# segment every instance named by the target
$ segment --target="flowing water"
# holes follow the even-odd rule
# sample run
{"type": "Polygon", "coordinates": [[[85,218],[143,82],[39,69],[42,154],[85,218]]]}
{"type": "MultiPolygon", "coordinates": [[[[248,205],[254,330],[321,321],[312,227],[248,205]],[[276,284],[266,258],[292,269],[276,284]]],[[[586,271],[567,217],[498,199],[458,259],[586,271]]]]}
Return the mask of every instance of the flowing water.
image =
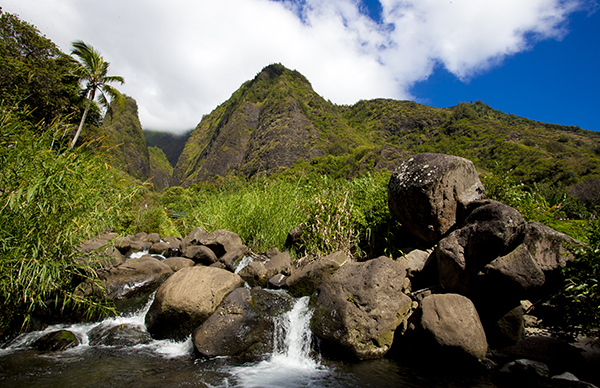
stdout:
{"type": "Polygon", "coordinates": [[[180,342],[151,340],[145,330],[144,317],[152,301],[137,312],[127,316],[112,318],[97,323],[53,326],[39,332],[28,333],[19,337],[8,346],[0,350],[0,387],[54,387],[59,388],[78,387],[205,387],[218,388],[241,387],[248,388],[289,387],[466,387],[495,387],[487,377],[457,374],[450,371],[441,371],[426,365],[410,367],[388,359],[359,362],[343,362],[324,359],[313,349],[309,323],[312,312],[305,297],[297,300],[292,310],[278,317],[274,334],[275,350],[263,360],[247,363],[226,357],[207,360],[195,358],[191,338],[180,342]],[[82,341],[79,346],[60,352],[40,352],[31,348],[31,344],[45,334],[60,329],[69,329],[82,341]],[[112,343],[105,338],[117,332],[116,343],[109,345],[96,345],[99,337],[105,336],[103,343],[112,343]]]}

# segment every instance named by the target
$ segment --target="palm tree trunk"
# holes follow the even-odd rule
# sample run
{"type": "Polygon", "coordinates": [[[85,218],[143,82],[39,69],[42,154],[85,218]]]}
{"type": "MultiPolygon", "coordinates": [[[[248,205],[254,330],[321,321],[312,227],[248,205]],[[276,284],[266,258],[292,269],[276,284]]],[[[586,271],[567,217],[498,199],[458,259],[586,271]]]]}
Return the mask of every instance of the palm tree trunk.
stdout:
{"type": "Polygon", "coordinates": [[[70,142],[69,150],[71,150],[75,145],[79,137],[86,119],[91,103],[95,96],[95,89],[94,89],[90,91],[89,97],[87,101],[86,106],[79,125],[76,133],[71,143],[70,142]]]}

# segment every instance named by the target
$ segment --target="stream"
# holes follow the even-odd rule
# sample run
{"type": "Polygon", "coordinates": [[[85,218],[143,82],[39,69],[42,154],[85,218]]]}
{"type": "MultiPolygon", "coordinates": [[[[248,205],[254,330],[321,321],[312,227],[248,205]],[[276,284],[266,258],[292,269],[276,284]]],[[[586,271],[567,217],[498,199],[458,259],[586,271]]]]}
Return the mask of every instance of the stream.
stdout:
{"type": "Polygon", "coordinates": [[[324,359],[314,349],[309,323],[312,312],[308,305],[309,297],[297,299],[292,310],[277,317],[274,338],[276,345],[274,352],[262,360],[246,363],[232,358],[222,357],[206,360],[195,357],[191,337],[181,342],[150,339],[145,329],[144,318],[153,300],[152,295],[146,305],[132,314],[106,319],[100,322],[70,325],[55,325],[41,331],[22,334],[0,352],[0,386],[5,388],[18,387],[54,387],[58,388],[79,387],[202,387],[221,388],[238,387],[251,388],[288,387],[416,387],[496,387],[488,377],[451,371],[424,364],[406,365],[390,359],[356,362],[343,362],[324,359]],[[31,344],[45,334],[60,329],[71,330],[82,342],[74,348],[58,352],[41,352],[32,348],[31,344]],[[101,335],[113,335],[118,332],[116,345],[93,345],[101,335]],[[146,339],[145,343],[131,345],[141,336],[146,339]]]}

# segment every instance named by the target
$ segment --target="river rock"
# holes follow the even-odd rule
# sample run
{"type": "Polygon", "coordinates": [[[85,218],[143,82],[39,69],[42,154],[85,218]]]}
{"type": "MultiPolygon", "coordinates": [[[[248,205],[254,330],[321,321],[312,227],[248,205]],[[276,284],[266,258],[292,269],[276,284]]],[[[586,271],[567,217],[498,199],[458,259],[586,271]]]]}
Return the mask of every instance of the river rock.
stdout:
{"type": "Polygon", "coordinates": [[[145,255],[138,259],[131,259],[117,267],[99,273],[98,277],[100,284],[104,289],[99,288],[90,281],[86,281],[79,286],[77,292],[86,295],[95,295],[100,296],[104,293],[115,302],[119,302],[123,300],[149,293],[157,289],[160,284],[173,272],[169,266],[149,255],[145,255]]]}
{"type": "Polygon", "coordinates": [[[242,261],[245,255],[250,253],[246,247],[242,246],[243,247],[238,247],[233,249],[226,253],[221,257],[219,258],[219,262],[223,263],[230,271],[235,272],[238,266],[242,261]]]}
{"type": "Polygon", "coordinates": [[[184,249],[189,246],[192,245],[201,245],[201,240],[205,238],[208,234],[205,230],[199,227],[197,227],[185,237],[181,243],[180,249],[184,249]]]}
{"type": "Polygon", "coordinates": [[[100,267],[105,268],[115,267],[121,264],[126,260],[123,255],[112,242],[118,237],[116,234],[109,234],[96,237],[85,241],[78,247],[76,249],[80,254],[78,260],[97,266],[96,264],[100,264],[100,267]]]}
{"type": "Polygon", "coordinates": [[[129,298],[135,295],[152,292],[173,272],[169,266],[149,255],[146,255],[138,259],[131,259],[118,267],[104,273],[99,277],[105,281],[108,296],[114,301],[129,298]]]}
{"type": "Polygon", "coordinates": [[[235,249],[244,247],[243,243],[240,237],[235,233],[230,231],[224,230],[217,230],[207,234],[207,235],[199,239],[199,243],[211,249],[215,253],[217,257],[221,257],[227,253],[235,249]]]}
{"type": "Polygon", "coordinates": [[[33,347],[40,351],[60,351],[75,347],[79,345],[80,343],[79,339],[69,330],[57,330],[44,335],[33,343],[33,347]]]}
{"type": "Polygon", "coordinates": [[[546,364],[550,369],[552,375],[559,374],[568,371],[577,375],[585,375],[585,368],[586,364],[580,350],[563,340],[556,338],[540,336],[533,336],[526,338],[511,346],[491,352],[490,358],[500,365],[504,365],[519,359],[528,359],[546,364]]]}
{"type": "Polygon", "coordinates": [[[476,169],[472,162],[461,157],[431,153],[424,153],[412,157],[402,163],[393,173],[389,183],[388,192],[388,201],[391,214],[399,220],[415,236],[428,243],[434,243],[447,233],[461,219],[463,210],[470,202],[483,198],[484,189],[476,169]]]}
{"type": "Polygon", "coordinates": [[[343,265],[351,259],[345,252],[339,251],[322,258],[324,259],[313,262],[294,272],[286,281],[286,286],[289,292],[296,297],[309,296],[316,290],[318,286],[329,278],[336,271],[343,265]]]}
{"type": "Polygon", "coordinates": [[[153,338],[160,339],[168,338],[173,339],[184,339],[210,316],[229,292],[243,285],[243,280],[237,275],[225,270],[213,267],[195,266],[182,269],[175,273],[160,286],[156,294],[155,299],[146,316],[146,325],[153,338]]]}
{"type": "Polygon", "coordinates": [[[214,263],[217,261],[217,257],[215,253],[209,248],[205,246],[197,245],[191,245],[184,248],[183,252],[183,256],[192,260],[196,263],[200,264],[209,265],[214,263]]]}
{"type": "Polygon", "coordinates": [[[193,332],[193,339],[195,348],[199,355],[206,357],[229,356],[241,357],[258,356],[273,350],[274,317],[292,308],[292,298],[259,289],[238,288],[229,294],[210,317],[193,332]]]}
{"type": "Polygon", "coordinates": [[[386,257],[381,257],[370,261],[347,263],[317,288],[314,301],[315,309],[311,322],[311,327],[316,335],[327,342],[335,344],[359,359],[371,359],[383,357],[391,347],[396,329],[407,316],[412,302],[410,298],[402,293],[406,271],[403,265],[386,257]]]}
{"type": "Polygon", "coordinates": [[[419,307],[410,318],[410,331],[404,335],[409,338],[415,349],[428,355],[436,355],[444,357],[450,362],[466,359],[483,359],[486,355],[488,345],[485,333],[474,304],[466,297],[456,294],[434,294],[423,299],[419,307]]]}
{"type": "Polygon", "coordinates": [[[136,325],[122,324],[114,326],[109,326],[100,324],[88,332],[89,346],[95,346],[99,345],[121,347],[134,346],[142,344],[147,344],[151,342],[151,336],[141,327],[136,325]]]}
{"type": "Polygon", "coordinates": [[[196,263],[192,260],[187,258],[181,257],[171,257],[167,259],[162,262],[167,265],[171,268],[173,272],[177,272],[181,269],[194,266],[195,264],[196,263]]]}
{"type": "Polygon", "coordinates": [[[270,278],[278,274],[282,274],[290,277],[292,270],[292,264],[290,254],[287,252],[283,252],[275,254],[276,255],[269,256],[267,251],[267,255],[270,259],[264,263],[264,265],[267,271],[267,277],[270,278]]]}
{"type": "Polygon", "coordinates": [[[440,284],[448,291],[470,296],[475,290],[477,277],[484,267],[495,259],[507,254],[516,248],[523,240],[526,226],[523,217],[514,208],[496,201],[486,200],[474,202],[468,206],[472,210],[466,220],[463,227],[452,232],[437,244],[435,251],[438,267],[440,284]]]}
{"type": "Polygon", "coordinates": [[[252,287],[258,286],[260,287],[264,287],[268,281],[267,274],[268,274],[263,261],[253,260],[239,271],[238,270],[238,275],[252,287]]]}

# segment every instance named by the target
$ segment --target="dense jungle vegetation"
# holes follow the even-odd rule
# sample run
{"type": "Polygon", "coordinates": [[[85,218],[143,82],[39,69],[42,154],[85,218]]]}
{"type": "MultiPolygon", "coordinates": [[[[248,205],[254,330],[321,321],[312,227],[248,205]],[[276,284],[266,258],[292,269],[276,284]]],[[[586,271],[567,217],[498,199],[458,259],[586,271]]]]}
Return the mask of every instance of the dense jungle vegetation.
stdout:
{"type": "MultiPolygon", "coordinates": [[[[302,246],[292,253],[296,260],[306,260],[341,249],[363,258],[384,255],[394,258],[401,256],[403,229],[390,215],[387,206],[387,183],[391,172],[357,168],[370,147],[358,144],[346,154],[339,150],[356,140],[343,138],[343,132],[332,132],[331,154],[309,163],[300,163],[282,173],[250,179],[234,175],[216,178],[213,183],[196,183],[187,188],[173,187],[158,191],[113,166],[107,157],[102,132],[102,110],[93,103],[78,147],[67,150],[85,106],[78,79],[72,71],[72,62],[32,26],[7,13],[0,14],[0,320],[0,336],[35,325],[37,317],[50,312],[73,311],[88,317],[113,311],[108,301],[80,297],[75,288],[84,279],[96,279],[98,269],[93,260],[81,260],[74,248],[84,239],[109,230],[124,234],[158,232],[162,235],[186,236],[197,225],[209,230],[226,229],[236,232],[253,251],[261,252],[274,246],[284,250],[288,231],[302,225],[302,246]]],[[[476,124],[479,118],[493,116],[531,126],[531,121],[496,112],[482,103],[461,104],[453,110],[428,116],[423,105],[423,120],[408,120],[398,106],[385,100],[363,101],[352,107],[340,107],[336,117],[322,117],[322,125],[341,120],[361,129],[363,136],[384,137],[395,144],[413,141],[417,152],[435,151],[460,155],[478,161],[483,156],[472,146],[475,142],[489,144],[485,151],[504,163],[500,165],[489,164],[482,178],[489,196],[517,208],[529,220],[538,220],[587,243],[576,250],[577,261],[565,270],[567,285],[553,302],[565,311],[563,322],[554,323],[558,331],[591,333],[598,329],[599,313],[600,226],[593,216],[598,212],[598,179],[577,180],[581,168],[596,169],[597,165],[579,166],[569,163],[570,152],[598,154],[599,150],[579,138],[580,130],[553,132],[552,125],[536,123],[536,127],[547,126],[550,132],[532,145],[503,141],[506,132],[476,124]],[[424,121],[452,123],[443,133],[427,130],[424,121]],[[563,150],[565,158],[539,158],[551,148],[563,150]],[[387,123],[386,133],[370,133],[375,121],[387,123]],[[386,112],[371,107],[391,105],[386,112]],[[528,163],[530,155],[537,155],[534,163],[528,163]]]]}

